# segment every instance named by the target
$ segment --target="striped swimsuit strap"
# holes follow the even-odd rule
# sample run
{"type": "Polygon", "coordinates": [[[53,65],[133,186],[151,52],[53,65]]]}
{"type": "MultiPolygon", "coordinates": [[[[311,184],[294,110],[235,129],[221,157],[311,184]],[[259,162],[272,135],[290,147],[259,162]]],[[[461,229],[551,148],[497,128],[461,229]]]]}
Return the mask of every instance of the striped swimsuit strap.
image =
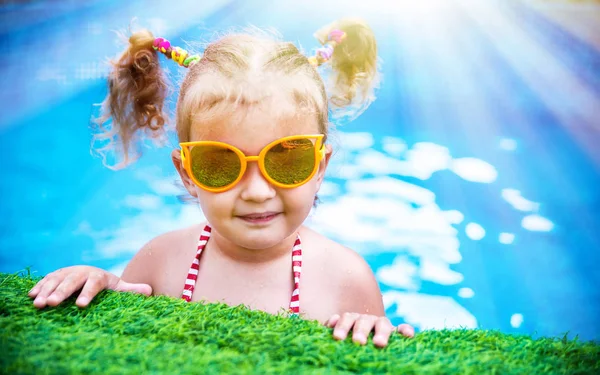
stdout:
{"type": "MultiPolygon", "coordinates": [[[[199,269],[199,263],[200,257],[211,235],[212,228],[207,224],[204,228],[200,236],[197,246],[197,252],[189,271],[185,283],[184,289],[181,298],[187,302],[191,301],[195,286],[199,269]]],[[[302,263],[302,249],[300,236],[298,234],[292,249],[292,266],[294,281],[294,288],[289,307],[291,317],[292,316],[298,316],[300,308],[300,291],[299,287],[302,263]]]]}

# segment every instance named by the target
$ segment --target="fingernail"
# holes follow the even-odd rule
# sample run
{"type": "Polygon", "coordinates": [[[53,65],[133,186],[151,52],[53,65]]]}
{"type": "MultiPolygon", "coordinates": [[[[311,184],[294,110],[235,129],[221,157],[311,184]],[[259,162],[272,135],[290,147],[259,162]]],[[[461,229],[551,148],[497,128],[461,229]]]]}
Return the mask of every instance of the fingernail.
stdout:
{"type": "Polygon", "coordinates": [[[345,338],[343,336],[343,332],[338,330],[334,330],[333,334],[334,338],[341,340],[345,338]]]}
{"type": "Polygon", "coordinates": [[[387,340],[384,336],[380,335],[375,335],[373,338],[373,343],[379,346],[383,346],[387,345],[387,340]]]}
{"type": "Polygon", "coordinates": [[[362,334],[358,333],[360,334],[357,334],[353,335],[353,341],[363,344],[366,343],[366,337],[362,334]]]}
{"type": "Polygon", "coordinates": [[[81,297],[76,301],[80,304],[84,304],[84,305],[88,303],[89,301],[87,297],[81,297]]]}

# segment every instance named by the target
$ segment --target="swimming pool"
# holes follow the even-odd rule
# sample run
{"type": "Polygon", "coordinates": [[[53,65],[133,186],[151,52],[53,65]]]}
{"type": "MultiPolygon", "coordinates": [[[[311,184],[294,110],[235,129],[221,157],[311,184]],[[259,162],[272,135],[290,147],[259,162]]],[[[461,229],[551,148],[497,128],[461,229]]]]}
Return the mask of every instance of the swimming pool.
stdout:
{"type": "MultiPolygon", "coordinates": [[[[331,139],[336,151],[320,196],[322,201],[310,218],[312,227],[361,253],[373,268],[383,292],[388,315],[396,325],[405,321],[422,330],[458,326],[497,329],[510,333],[578,336],[583,339],[600,339],[600,234],[600,178],[599,167],[600,49],[537,7],[517,2],[483,6],[476,2],[427,0],[418,6],[381,8],[345,3],[343,14],[360,14],[371,23],[379,39],[383,78],[378,98],[358,120],[338,126],[331,139]]],[[[90,120],[106,92],[104,59],[121,51],[111,30],[126,28],[131,18],[172,40],[210,39],[214,32],[249,23],[276,28],[285,37],[309,50],[317,46],[310,33],[340,15],[341,10],[332,5],[315,12],[316,2],[288,5],[265,1],[214,1],[200,8],[187,6],[192,2],[129,2],[125,8],[117,1],[47,3],[32,1],[2,7],[0,28],[5,52],[0,60],[6,83],[1,91],[4,109],[0,124],[2,233],[0,250],[1,272],[15,272],[29,265],[40,275],[72,264],[90,264],[120,273],[139,246],[154,236],[203,218],[196,206],[180,204],[168,147],[145,150],[143,157],[130,168],[114,173],[90,154],[90,120]]],[[[584,3],[586,14],[599,10],[584,3]]]]}

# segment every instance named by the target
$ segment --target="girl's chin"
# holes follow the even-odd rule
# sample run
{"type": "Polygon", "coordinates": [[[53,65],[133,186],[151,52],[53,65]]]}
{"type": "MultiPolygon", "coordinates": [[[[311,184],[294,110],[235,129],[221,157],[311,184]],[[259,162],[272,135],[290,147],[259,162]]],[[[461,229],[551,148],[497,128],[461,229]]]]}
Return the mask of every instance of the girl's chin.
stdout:
{"type": "Polygon", "coordinates": [[[291,235],[281,228],[271,227],[264,227],[242,228],[242,233],[232,234],[235,236],[237,245],[249,249],[258,251],[275,247],[291,235]]]}

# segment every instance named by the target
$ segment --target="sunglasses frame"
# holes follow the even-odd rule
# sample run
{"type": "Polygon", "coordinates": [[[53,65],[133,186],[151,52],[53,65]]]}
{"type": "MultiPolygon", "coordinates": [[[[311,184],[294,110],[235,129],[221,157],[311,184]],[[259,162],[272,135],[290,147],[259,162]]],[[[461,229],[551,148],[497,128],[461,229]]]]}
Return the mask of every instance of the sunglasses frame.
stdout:
{"type": "Polygon", "coordinates": [[[247,168],[248,162],[256,161],[263,177],[273,185],[282,188],[294,188],[302,185],[306,183],[314,176],[317,171],[321,161],[325,158],[326,151],[322,142],[325,134],[313,134],[309,135],[294,135],[281,138],[270,143],[263,148],[257,156],[247,156],[240,150],[234,146],[223,142],[211,141],[204,141],[184,142],[180,143],[181,148],[180,152],[183,166],[188,175],[197,186],[209,192],[223,192],[228,190],[235,186],[243,177],[247,168]],[[315,161],[313,169],[311,173],[306,179],[299,183],[293,184],[283,184],[272,179],[268,174],[265,168],[264,162],[267,152],[274,146],[282,142],[296,140],[298,139],[315,139],[314,147],[315,153],[315,161]],[[237,178],[231,183],[225,186],[216,188],[207,186],[199,182],[193,174],[191,168],[191,147],[200,145],[209,146],[220,146],[234,151],[238,156],[241,163],[240,172],[237,178]]]}

